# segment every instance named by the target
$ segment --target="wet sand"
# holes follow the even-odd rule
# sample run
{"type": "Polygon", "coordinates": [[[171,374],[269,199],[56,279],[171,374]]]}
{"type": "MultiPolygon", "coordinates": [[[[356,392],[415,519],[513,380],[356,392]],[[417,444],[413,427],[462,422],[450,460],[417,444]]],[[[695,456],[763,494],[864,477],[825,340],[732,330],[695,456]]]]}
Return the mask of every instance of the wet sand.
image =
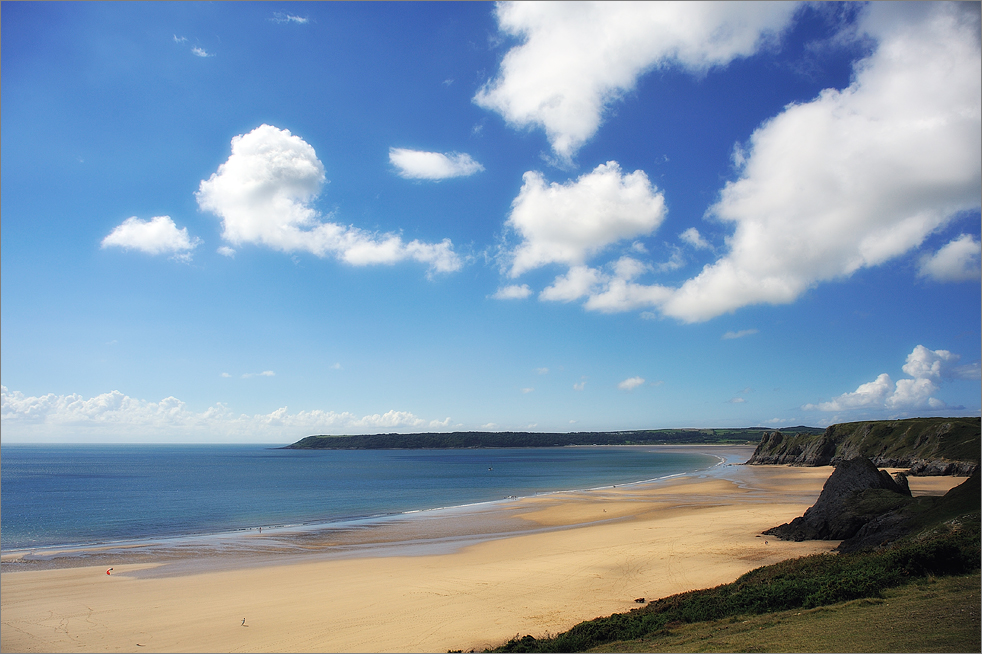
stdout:
{"type": "MultiPolygon", "coordinates": [[[[5,651],[163,651],[170,652],[223,651],[412,652],[482,649],[526,633],[538,636],[562,631],[583,620],[636,608],[635,597],[653,598],[729,582],[751,569],[791,557],[831,550],[838,542],[787,543],[760,536],[760,532],[802,514],[815,501],[832,469],[728,465],[692,475],[653,483],[547,495],[406,519],[366,530],[317,531],[301,534],[267,534],[204,546],[191,542],[126,552],[115,550],[71,559],[82,566],[8,565],[0,578],[0,650],[5,651]]],[[[910,478],[913,493],[939,493],[960,482],[960,478],[910,478]]],[[[716,448],[732,460],[746,460],[754,448],[716,448]]]]}

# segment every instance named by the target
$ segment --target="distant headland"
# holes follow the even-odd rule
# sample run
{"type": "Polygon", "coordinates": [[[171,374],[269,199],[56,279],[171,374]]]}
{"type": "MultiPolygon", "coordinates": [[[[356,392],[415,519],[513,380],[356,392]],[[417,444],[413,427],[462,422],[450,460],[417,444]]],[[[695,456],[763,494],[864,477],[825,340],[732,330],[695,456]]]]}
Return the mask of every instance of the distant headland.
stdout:
{"type": "MultiPolygon", "coordinates": [[[[760,441],[764,435],[774,432],[773,428],[751,427],[726,429],[671,429],[595,432],[548,433],[536,432],[492,432],[470,431],[465,432],[355,435],[315,435],[306,437],[282,449],[434,449],[579,446],[600,445],[708,444],[752,444],[760,441]]],[[[821,435],[825,430],[821,428],[799,426],[780,429],[788,433],[811,435],[821,435]]]]}
{"type": "Polygon", "coordinates": [[[920,418],[842,423],[825,428],[801,426],[778,428],[669,429],[593,432],[548,433],[532,432],[468,432],[353,435],[311,435],[283,448],[303,450],[310,449],[348,450],[363,449],[443,449],[617,445],[757,444],[757,448],[747,463],[751,465],[783,464],[805,466],[835,465],[840,461],[864,455],[879,467],[908,468],[913,475],[949,475],[968,476],[978,467],[982,450],[982,418],[920,418]]]}

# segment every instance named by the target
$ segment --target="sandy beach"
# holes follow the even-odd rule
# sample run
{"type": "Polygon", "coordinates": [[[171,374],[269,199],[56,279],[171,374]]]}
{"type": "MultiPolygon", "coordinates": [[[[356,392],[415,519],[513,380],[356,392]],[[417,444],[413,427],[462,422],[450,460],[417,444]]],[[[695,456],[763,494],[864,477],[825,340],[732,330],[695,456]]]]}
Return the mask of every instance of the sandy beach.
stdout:
{"type": "MultiPolygon", "coordinates": [[[[256,538],[256,547],[211,556],[197,566],[181,566],[180,556],[164,562],[122,557],[111,563],[114,572],[107,576],[105,565],[6,572],[0,576],[0,649],[5,652],[129,651],[162,652],[435,652],[479,650],[520,634],[542,635],[562,631],[583,620],[636,608],[635,598],[655,598],[732,581],[744,572],[782,559],[831,550],[838,542],[787,543],[759,536],[760,532],[802,514],[815,501],[833,468],[724,465],[705,472],[654,483],[546,495],[507,502],[492,508],[509,535],[467,540],[476,518],[453,513],[414,523],[412,528],[451,534],[436,548],[413,550],[405,538],[389,547],[368,547],[331,557],[332,540],[289,554],[256,538]]],[[[910,478],[913,493],[943,493],[962,478],[910,478]]],[[[731,460],[746,460],[754,448],[724,448],[731,460]]]]}

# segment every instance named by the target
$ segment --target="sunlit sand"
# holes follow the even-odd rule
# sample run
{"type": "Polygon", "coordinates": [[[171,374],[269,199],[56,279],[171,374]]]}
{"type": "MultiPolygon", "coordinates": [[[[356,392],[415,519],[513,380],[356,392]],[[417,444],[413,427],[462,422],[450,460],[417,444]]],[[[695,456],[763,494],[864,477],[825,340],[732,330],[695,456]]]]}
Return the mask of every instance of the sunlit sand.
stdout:
{"type": "MultiPolygon", "coordinates": [[[[580,621],[637,607],[636,598],[650,599],[732,581],[745,571],[791,557],[832,550],[836,542],[788,543],[759,536],[760,532],[798,516],[815,501],[832,468],[748,467],[731,465],[700,474],[649,484],[545,495],[494,506],[512,535],[474,542],[449,537],[439,546],[410,556],[405,546],[369,547],[345,557],[330,557],[331,543],[283,556],[242,551],[210,556],[198,567],[184,566],[172,555],[168,562],[113,563],[111,576],[106,566],[9,572],[1,575],[2,651],[66,651],[244,651],[411,652],[483,649],[521,633],[540,636],[565,630],[580,621]]],[[[964,480],[957,478],[911,478],[912,491],[939,493],[964,480]]],[[[452,524],[431,527],[466,537],[469,520],[452,514],[438,519],[452,524]]],[[[732,453],[749,455],[753,448],[727,448],[732,453]]]]}

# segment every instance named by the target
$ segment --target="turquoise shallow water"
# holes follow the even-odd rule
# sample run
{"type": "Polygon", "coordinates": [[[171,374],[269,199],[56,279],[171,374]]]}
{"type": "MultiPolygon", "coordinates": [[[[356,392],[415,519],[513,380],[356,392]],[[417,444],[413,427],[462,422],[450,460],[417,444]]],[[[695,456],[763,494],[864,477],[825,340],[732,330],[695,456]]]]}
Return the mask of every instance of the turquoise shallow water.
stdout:
{"type": "Polygon", "coordinates": [[[592,488],[662,478],[709,467],[718,462],[715,456],[695,453],[659,452],[654,448],[624,447],[586,447],[455,450],[300,451],[253,445],[166,446],[162,445],[3,445],[0,449],[0,479],[2,483],[0,546],[4,551],[65,546],[81,546],[233,532],[264,526],[330,525],[361,518],[387,516],[442,507],[460,506],[554,491],[592,488]]]}

